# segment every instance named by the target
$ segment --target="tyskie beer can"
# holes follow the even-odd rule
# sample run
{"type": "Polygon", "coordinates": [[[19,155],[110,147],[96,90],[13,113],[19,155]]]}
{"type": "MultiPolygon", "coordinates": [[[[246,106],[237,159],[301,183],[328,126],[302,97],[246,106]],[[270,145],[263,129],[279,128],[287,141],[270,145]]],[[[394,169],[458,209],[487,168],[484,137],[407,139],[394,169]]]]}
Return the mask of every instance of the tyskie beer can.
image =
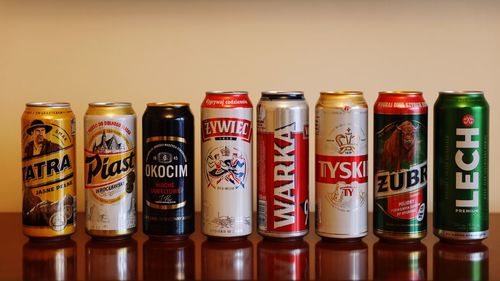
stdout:
{"type": "Polygon", "coordinates": [[[252,233],[252,105],[247,92],[237,91],[230,92],[215,91],[207,93],[201,107],[201,176],[202,232],[210,238],[239,238],[247,236],[252,233]]]}
{"type": "Polygon", "coordinates": [[[379,238],[393,240],[401,240],[405,241],[422,239],[426,235],[427,223],[427,115],[428,109],[421,92],[400,91],[398,92],[380,92],[374,107],[374,190],[374,232],[379,238]]]}
{"type": "Polygon", "coordinates": [[[149,103],[142,119],[143,159],[143,229],[145,234],[158,239],[174,239],[187,238],[194,230],[194,119],[188,103],[149,103]]]}
{"type": "Polygon", "coordinates": [[[84,124],[85,130],[84,139],[85,161],[85,187],[86,231],[90,236],[100,238],[117,239],[130,237],[136,230],[137,219],[136,154],[136,116],[130,103],[95,102],[90,104],[85,116],[84,124]]]}
{"type": "Polygon", "coordinates": [[[440,239],[455,241],[480,241],[488,237],[489,220],[488,191],[489,125],[489,106],[482,92],[476,91],[457,92],[451,91],[440,93],[437,101],[434,106],[434,232],[440,239]]]}
{"type": "Polygon", "coordinates": [[[257,268],[257,280],[309,280],[310,276],[309,265],[310,265],[309,256],[309,244],[303,240],[287,241],[287,242],[267,240],[266,239],[259,242],[257,246],[258,265],[257,268]]]}
{"type": "Polygon", "coordinates": [[[368,226],[368,129],[367,125],[368,113],[368,108],[362,92],[354,91],[344,91],[342,92],[322,92],[316,106],[316,120],[315,165],[316,177],[315,181],[316,207],[316,233],[323,238],[344,239],[360,239],[367,235],[368,226]]]}
{"type": "Polygon", "coordinates": [[[308,233],[309,225],[308,150],[309,137],[308,106],[302,92],[269,91],[263,92],[257,107],[257,124],[258,198],[258,229],[260,234],[267,238],[278,239],[299,239],[308,233]]]}
{"type": "Polygon", "coordinates": [[[75,232],[76,224],[76,187],[75,174],[76,170],[75,153],[75,138],[76,132],[75,117],[68,103],[34,102],[27,104],[21,120],[22,150],[22,160],[23,192],[22,211],[23,233],[27,236],[34,239],[55,239],[66,238],[75,232]]]}

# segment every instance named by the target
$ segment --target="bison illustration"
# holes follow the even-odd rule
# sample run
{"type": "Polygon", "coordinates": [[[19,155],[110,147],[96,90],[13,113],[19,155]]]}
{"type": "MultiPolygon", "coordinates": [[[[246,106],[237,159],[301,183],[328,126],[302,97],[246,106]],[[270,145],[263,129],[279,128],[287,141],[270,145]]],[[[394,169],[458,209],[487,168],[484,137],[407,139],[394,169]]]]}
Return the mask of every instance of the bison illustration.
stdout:
{"type": "Polygon", "coordinates": [[[392,168],[397,171],[401,170],[401,162],[407,162],[410,164],[414,160],[416,151],[415,148],[415,144],[416,134],[418,127],[413,125],[410,121],[404,121],[393,131],[391,135],[384,144],[382,158],[382,163],[384,167],[387,167],[387,164],[390,164],[392,168]]]}

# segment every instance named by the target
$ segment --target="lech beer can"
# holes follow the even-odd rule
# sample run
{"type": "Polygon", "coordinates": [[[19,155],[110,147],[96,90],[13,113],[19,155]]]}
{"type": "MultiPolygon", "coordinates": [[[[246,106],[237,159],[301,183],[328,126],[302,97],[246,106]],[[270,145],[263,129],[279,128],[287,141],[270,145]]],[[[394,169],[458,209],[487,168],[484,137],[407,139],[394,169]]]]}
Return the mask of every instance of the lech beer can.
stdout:
{"type": "Polygon", "coordinates": [[[489,125],[489,106],[482,92],[474,91],[466,91],[464,92],[441,92],[434,108],[434,232],[440,239],[460,241],[479,241],[488,237],[488,181],[489,125]]]}
{"type": "Polygon", "coordinates": [[[221,91],[207,92],[201,107],[201,125],[202,137],[201,141],[202,167],[202,188],[201,192],[202,202],[202,232],[210,238],[239,238],[247,236],[252,233],[252,105],[247,93],[242,91],[225,92],[221,91]]]}
{"type": "Polygon", "coordinates": [[[143,229],[145,234],[158,239],[172,239],[187,238],[194,230],[194,118],[187,103],[149,103],[142,119],[143,159],[143,229]]]}
{"type": "Polygon", "coordinates": [[[136,205],[137,198],[136,177],[136,116],[130,103],[95,102],[90,104],[85,116],[84,124],[85,130],[84,138],[85,160],[86,222],[86,230],[89,235],[100,238],[128,238],[136,231],[137,216],[136,205]]]}
{"type": "Polygon", "coordinates": [[[419,240],[426,236],[427,219],[427,115],[428,109],[421,92],[400,91],[398,92],[381,92],[375,104],[374,127],[374,232],[379,238],[393,240],[419,240]]]}
{"type": "Polygon", "coordinates": [[[282,239],[293,239],[300,238],[308,233],[309,201],[308,174],[308,146],[309,140],[308,125],[308,106],[302,92],[291,92],[270,91],[263,92],[257,108],[258,129],[257,138],[258,178],[258,225],[259,233],[267,238],[282,239]]]}
{"type": "Polygon", "coordinates": [[[54,239],[68,237],[75,232],[76,224],[76,210],[75,153],[75,136],[76,132],[75,117],[68,103],[35,102],[26,104],[26,108],[22,116],[21,124],[22,132],[22,156],[23,196],[22,211],[23,231],[25,235],[31,238],[54,239]]]}
{"type": "Polygon", "coordinates": [[[316,230],[318,235],[325,238],[344,239],[359,239],[367,235],[368,195],[368,130],[367,126],[368,108],[362,92],[352,91],[344,92],[322,92],[316,106],[316,168],[316,186],[316,230]]]}

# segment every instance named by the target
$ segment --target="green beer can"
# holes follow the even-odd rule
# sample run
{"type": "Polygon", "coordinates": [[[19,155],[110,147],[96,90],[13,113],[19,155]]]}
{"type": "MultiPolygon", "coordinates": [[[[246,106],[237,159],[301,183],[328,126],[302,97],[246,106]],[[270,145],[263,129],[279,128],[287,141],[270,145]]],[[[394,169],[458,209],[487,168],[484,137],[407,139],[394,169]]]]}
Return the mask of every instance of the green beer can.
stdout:
{"type": "Polygon", "coordinates": [[[460,92],[450,91],[448,92],[440,92],[434,108],[434,234],[443,240],[458,241],[480,241],[488,237],[488,175],[489,131],[489,106],[481,91],[466,91],[460,92]]]}

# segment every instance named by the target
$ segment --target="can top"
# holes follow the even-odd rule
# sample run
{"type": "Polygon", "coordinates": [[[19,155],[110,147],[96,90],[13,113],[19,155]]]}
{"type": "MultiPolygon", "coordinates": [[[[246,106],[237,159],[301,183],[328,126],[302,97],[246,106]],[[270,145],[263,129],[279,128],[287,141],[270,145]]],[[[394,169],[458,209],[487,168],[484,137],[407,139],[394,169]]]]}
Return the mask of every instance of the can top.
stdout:
{"type": "Polygon", "coordinates": [[[479,95],[484,95],[483,91],[465,90],[467,91],[442,91],[438,93],[441,95],[447,95],[462,96],[479,95]]]}
{"type": "Polygon", "coordinates": [[[363,95],[363,92],[361,91],[323,91],[319,93],[322,95],[349,95],[354,96],[363,95]]]}
{"type": "Polygon", "coordinates": [[[420,95],[424,94],[420,91],[382,91],[378,93],[381,95],[420,95]]]}
{"type": "Polygon", "coordinates": [[[129,102],[92,102],[88,104],[91,107],[131,107],[131,103],[129,102]]]}
{"type": "Polygon", "coordinates": [[[26,103],[26,107],[42,107],[59,108],[68,108],[70,107],[70,103],[66,102],[28,102],[30,103],[26,103]]]}
{"type": "Polygon", "coordinates": [[[174,108],[189,107],[190,104],[185,102],[154,102],[150,103],[147,103],[147,107],[165,107],[174,108]]]}
{"type": "Polygon", "coordinates": [[[262,97],[263,99],[276,100],[303,100],[304,98],[304,93],[301,91],[265,91],[263,92],[262,93],[262,97]]]}
{"type": "Polygon", "coordinates": [[[229,95],[246,95],[249,93],[246,91],[221,91],[215,90],[217,91],[207,91],[206,94],[209,95],[213,95],[211,94],[218,95],[222,95],[220,94],[229,95]]]}

